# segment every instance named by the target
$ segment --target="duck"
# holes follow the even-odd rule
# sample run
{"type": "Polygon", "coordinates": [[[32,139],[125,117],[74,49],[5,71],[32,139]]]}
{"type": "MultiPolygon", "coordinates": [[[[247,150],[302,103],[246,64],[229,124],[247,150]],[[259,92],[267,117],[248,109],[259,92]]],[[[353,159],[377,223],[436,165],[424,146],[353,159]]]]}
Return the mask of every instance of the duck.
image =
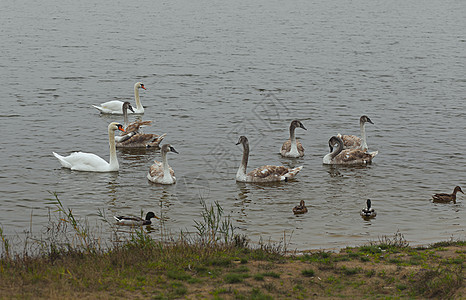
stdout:
{"type": "MultiPolygon", "coordinates": [[[[108,114],[123,114],[123,107],[124,101],[114,100],[113,101],[109,101],[104,103],[101,103],[100,106],[92,105],[94,108],[98,109],[101,113],[108,114]]],[[[140,82],[136,82],[134,85],[134,93],[136,105],[136,109],[132,111],[133,113],[138,114],[143,114],[144,112],[144,108],[141,103],[139,95],[139,89],[141,88],[145,90],[146,90],[144,84],[140,82]]]]}
{"type": "Polygon", "coordinates": [[[344,146],[343,150],[344,149],[359,149],[365,152],[366,151],[368,150],[366,134],[365,129],[365,124],[367,123],[374,124],[368,116],[364,115],[360,117],[360,129],[361,137],[360,137],[353,135],[344,135],[338,134],[337,136],[342,139],[344,146]]]}
{"type": "Polygon", "coordinates": [[[372,218],[376,217],[377,213],[376,212],[371,206],[371,200],[369,199],[367,199],[366,203],[367,207],[362,209],[360,213],[361,216],[366,219],[372,218]]]}
{"type": "Polygon", "coordinates": [[[128,121],[128,110],[132,111],[133,109],[129,102],[123,102],[123,112],[124,120],[125,132],[120,135],[115,137],[116,143],[116,148],[149,148],[153,147],[158,148],[160,144],[165,137],[166,133],[161,135],[153,134],[146,134],[142,132],[141,128],[142,126],[151,125],[153,121],[137,121],[130,123],[128,121]]]}
{"type": "Polygon", "coordinates": [[[454,189],[452,194],[443,193],[439,193],[432,195],[433,201],[433,202],[442,203],[448,203],[452,201],[455,205],[456,203],[456,194],[458,191],[464,194],[464,193],[460,187],[458,186],[457,185],[454,189]]]}
{"type": "Polygon", "coordinates": [[[367,153],[361,150],[357,149],[349,149],[343,150],[343,143],[342,139],[336,136],[330,137],[329,144],[330,150],[331,152],[324,156],[323,160],[323,164],[342,165],[363,165],[371,163],[373,159],[378,153],[378,151],[367,153]],[[333,146],[337,143],[337,147],[334,150],[333,146]]]}
{"type": "Polygon", "coordinates": [[[114,220],[115,219],[117,223],[115,224],[119,225],[134,226],[139,226],[148,225],[152,224],[151,219],[152,218],[160,219],[152,212],[148,212],[146,215],[145,219],[139,218],[141,217],[129,216],[114,216],[114,220]]]}
{"type": "Polygon", "coordinates": [[[176,177],[174,176],[174,172],[172,168],[168,165],[167,156],[167,152],[171,152],[179,154],[170,144],[165,144],[161,147],[162,163],[154,159],[154,164],[150,167],[149,172],[147,175],[148,180],[155,183],[164,184],[172,184],[176,183],[176,177]]]}
{"type": "Polygon", "coordinates": [[[293,213],[296,214],[303,214],[308,212],[308,210],[306,206],[305,207],[305,203],[304,200],[301,200],[299,205],[295,206],[293,209],[293,213]]]}
{"type": "Polygon", "coordinates": [[[124,131],[123,125],[122,125],[117,122],[113,122],[108,125],[109,146],[110,150],[110,162],[108,162],[96,155],[91,153],[78,152],[74,152],[69,155],[65,157],[53,152],[52,153],[59,161],[62,166],[63,167],[78,171],[99,172],[111,172],[119,170],[119,166],[116,153],[115,140],[115,131],[117,130],[124,131]]]}
{"type": "Polygon", "coordinates": [[[296,158],[304,156],[304,149],[300,141],[296,139],[295,134],[295,129],[297,128],[301,128],[305,130],[307,130],[302,123],[298,120],[293,120],[291,123],[289,128],[290,132],[290,139],[289,139],[283,143],[282,147],[280,152],[283,157],[296,158]]]}
{"type": "Polygon", "coordinates": [[[278,166],[266,165],[255,169],[246,174],[247,167],[249,155],[249,144],[248,140],[245,136],[241,136],[236,144],[236,145],[243,144],[243,155],[241,164],[237,172],[236,177],[236,181],[241,182],[272,182],[287,181],[295,177],[303,167],[290,168],[283,166],[278,166]]]}

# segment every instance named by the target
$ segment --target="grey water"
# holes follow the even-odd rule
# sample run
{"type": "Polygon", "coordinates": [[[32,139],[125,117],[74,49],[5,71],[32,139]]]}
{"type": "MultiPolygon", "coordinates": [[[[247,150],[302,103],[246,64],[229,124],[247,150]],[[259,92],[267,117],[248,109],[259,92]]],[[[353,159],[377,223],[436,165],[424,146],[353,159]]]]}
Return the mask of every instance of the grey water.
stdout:
{"type": "MultiPolygon", "coordinates": [[[[458,194],[458,204],[434,204],[429,196],[437,191],[451,193],[456,184],[466,189],[465,166],[466,130],[466,2],[458,0],[368,1],[359,0],[237,1],[60,1],[56,0],[28,1],[0,1],[0,119],[1,131],[0,156],[0,226],[8,238],[30,230],[39,234],[48,221],[50,192],[57,192],[64,206],[97,228],[101,224],[98,211],[104,211],[108,216],[153,211],[162,218],[169,231],[193,230],[193,220],[199,220],[202,209],[200,197],[210,204],[217,200],[232,221],[237,233],[243,233],[256,242],[261,238],[278,242],[285,236],[290,249],[337,248],[361,244],[400,231],[411,244],[427,244],[438,241],[466,238],[466,195],[458,194]],[[154,125],[144,129],[148,133],[167,133],[166,139],[180,154],[169,153],[169,161],[179,182],[172,186],[151,184],[145,177],[153,160],[161,158],[158,150],[117,150],[121,170],[116,173],[76,172],[61,168],[52,151],[65,155],[78,150],[96,154],[109,160],[107,125],[112,121],[123,122],[122,117],[101,115],[91,105],[111,100],[133,101],[133,84],[142,81],[148,89],[140,93],[146,111],[141,119],[154,121],[154,125]],[[373,163],[365,167],[330,167],[322,164],[322,158],[329,151],[327,139],[338,133],[359,134],[359,118],[367,114],[375,124],[366,126],[369,150],[379,152],[373,163]],[[304,167],[295,181],[269,185],[235,183],[235,176],[243,150],[235,144],[240,135],[248,136],[251,146],[249,170],[267,164],[304,167]],[[281,158],[279,149],[288,136],[288,126],[293,119],[300,119],[308,130],[296,129],[305,149],[305,157],[297,159],[281,158]],[[378,214],[375,219],[364,221],[358,214],[369,197],[378,214]],[[307,214],[294,216],[291,209],[304,199],[309,209],[307,214]]],[[[159,229],[150,233],[157,239],[159,229]]]]}

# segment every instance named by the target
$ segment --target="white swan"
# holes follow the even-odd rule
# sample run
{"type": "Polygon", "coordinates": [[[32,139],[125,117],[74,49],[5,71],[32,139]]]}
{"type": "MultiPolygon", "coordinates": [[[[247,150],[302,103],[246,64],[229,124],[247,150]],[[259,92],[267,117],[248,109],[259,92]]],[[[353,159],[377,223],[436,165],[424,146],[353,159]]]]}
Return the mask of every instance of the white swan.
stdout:
{"type": "Polygon", "coordinates": [[[343,143],[342,139],[336,136],[332,136],[329,141],[330,153],[324,156],[323,160],[323,164],[329,164],[352,165],[362,165],[366,164],[371,163],[373,158],[378,154],[378,151],[367,153],[361,150],[357,149],[349,149],[343,150],[343,143]],[[334,150],[334,144],[337,144],[337,146],[334,150]]]}
{"type": "MultiPolygon", "coordinates": [[[[99,105],[101,106],[91,105],[100,111],[101,113],[112,114],[123,114],[123,104],[124,102],[117,100],[112,100],[114,101],[110,101],[103,103],[99,105]]],[[[139,114],[145,113],[144,112],[144,108],[141,103],[139,95],[139,88],[146,89],[143,83],[139,82],[136,82],[134,86],[134,92],[136,105],[136,109],[132,112],[139,114]]]]}
{"type": "Polygon", "coordinates": [[[116,145],[117,148],[143,148],[158,147],[166,135],[166,134],[161,135],[153,134],[144,134],[141,129],[142,126],[151,125],[152,121],[136,121],[129,124],[128,119],[128,109],[133,111],[133,109],[129,102],[124,102],[123,107],[124,124],[125,128],[125,132],[120,135],[115,137],[116,145]]]}
{"type": "Polygon", "coordinates": [[[96,155],[91,153],[77,152],[72,153],[68,156],[64,157],[54,152],[52,153],[59,161],[63,167],[78,171],[103,172],[110,172],[119,170],[119,166],[116,154],[115,140],[114,138],[116,130],[124,131],[123,126],[116,122],[111,122],[108,127],[109,142],[110,148],[110,163],[96,155]]]}
{"type": "Polygon", "coordinates": [[[237,172],[236,177],[236,181],[241,182],[270,182],[287,181],[295,177],[303,167],[290,168],[283,166],[278,166],[266,165],[255,169],[246,174],[247,167],[249,154],[249,145],[248,140],[245,136],[241,136],[236,144],[236,145],[241,144],[243,145],[243,155],[241,164],[237,172]]]}
{"type": "Polygon", "coordinates": [[[289,128],[290,132],[290,139],[284,142],[281,149],[280,154],[284,157],[296,158],[304,156],[304,149],[300,141],[296,139],[295,134],[295,129],[298,127],[307,130],[302,123],[298,120],[293,120],[291,123],[289,128]]]}
{"type": "Polygon", "coordinates": [[[174,176],[174,172],[172,168],[168,165],[167,156],[167,152],[179,153],[169,144],[164,144],[161,149],[162,158],[162,162],[154,160],[154,164],[150,167],[149,172],[147,176],[148,180],[149,180],[155,183],[164,184],[172,184],[176,183],[176,177],[174,176]]]}
{"type": "Polygon", "coordinates": [[[368,150],[366,134],[365,129],[365,124],[368,123],[374,124],[369,117],[368,117],[364,115],[360,117],[360,131],[361,137],[360,137],[353,135],[344,135],[338,134],[337,137],[341,138],[343,142],[344,146],[344,149],[359,149],[363,151],[367,151],[368,150]]]}

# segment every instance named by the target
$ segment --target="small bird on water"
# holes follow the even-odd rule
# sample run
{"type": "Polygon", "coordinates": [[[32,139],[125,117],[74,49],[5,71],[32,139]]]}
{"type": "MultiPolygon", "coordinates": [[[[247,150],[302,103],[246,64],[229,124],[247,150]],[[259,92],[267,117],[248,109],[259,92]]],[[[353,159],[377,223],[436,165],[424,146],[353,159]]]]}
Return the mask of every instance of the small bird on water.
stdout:
{"type": "Polygon", "coordinates": [[[443,193],[439,193],[432,195],[433,202],[442,203],[448,203],[452,201],[453,201],[454,204],[456,204],[456,194],[458,191],[464,194],[464,193],[459,186],[456,186],[454,189],[452,194],[443,193]]]}
{"type": "Polygon", "coordinates": [[[308,210],[306,206],[305,205],[304,200],[301,200],[299,205],[295,206],[293,209],[293,213],[296,214],[303,214],[308,212],[308,210]]]}
{"type": "Polygon", "coordinates": [[[152,212],[148,212],[146,215],[145,219],[139,218],[141,217],[127,216],[114,216],[114,218],[117,222],[117,225],[135,226],[139,226],[148,225],[152,224],[151,219],[152,218],[160,219],[152,212]]]}
{"type": "Polygon", "coordinates": [[[371,200],[369,199],[367,199],[366,203],[367,207],[361,210],[360,214],[364,219],[368,219],[376,217],[377,213],[375,211],[371,206],[371,200]]]}

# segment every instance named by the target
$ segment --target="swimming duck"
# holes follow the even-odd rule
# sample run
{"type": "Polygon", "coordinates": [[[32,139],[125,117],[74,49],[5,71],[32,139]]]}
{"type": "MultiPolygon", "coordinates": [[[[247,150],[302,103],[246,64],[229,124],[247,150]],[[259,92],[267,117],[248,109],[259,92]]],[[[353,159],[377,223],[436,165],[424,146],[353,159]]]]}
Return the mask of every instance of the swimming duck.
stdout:
{"type": "Polygon", "coordinates": [[[331,152],[324,156],[323,160],[323,164],[353,165],[364,165],[372,162],[372,160],[378,153],[378,151],[367,153],[361,150],[357,149],[349,149],[343,150],[343,142],[338,136],[334,136],[330,138],[329,143],[330,150],[331,152]],[[335,149],[333,148],[336,143],[337,147],[335,149]]]}
{"type": "Polygon", "coordinates": [[[124,131],[123,126],[117,122],[113,122],[108,125],[108,131],[110,151],[110,161],[108,162],[96,155],[91,153],[78,152],[74,152],[69,155],[65,157],[53,152],[53,155],[58,159],[60,163],[63,167],[68,168],[72,170],[82,171],[99,172],[110,172],[119,170],[119,164],[117,158],[115,144],[115,131],[118,130],[124,131]]]}
{"type": "Polygon", "coordinates": [[[116,145],[117,148],[147,148],[154,147],[158,148],[160,144],[166,135],[148,134],[143,133],[141,129],[142,126],[151,125],[152,121],[137,121],[130,123],[128,121],[128,110],[133,111],[132,105],[128,102],[124,102],[123,107],[124,124],[125,128],[125,132],[120,135],[115,137],[116,145]]]}
{"type": "Polygon", "coordinates": [[[162,162],[154,160],[154,164],[150,167],[149,172],[147,175],[147,179],[155,183],[164,184],[172,184],[176,183],[176,177],[174,176],[174,172],[172,168],[168,165],[167,154],[168,152],[179,153],[169,144],[164,144],[161,149],[162,158],[162,162]]]}
{"type": "Polygon", "coordinates": [[[452,201],[453,201],[454,204],[456,204],[456,194],[458,191],[464,194],[464,193],[460,187],[458,186],[457,185],[454,189],[452,194],[443,193],[439,193],[432,195],[433,201],[433,202],[444,203],[448,203],[452,201]]]}
{"type": "MultiPolygon", "coordinates": [[[[100,106],[92,105],[94,108],[98,109],[101,113],[110,114],[123,114],[123,106],[124,102],[117,100],[112,100],[114,101],[110,101],[100,104],[100,106]]],[[[141,103],[139,95],[139,88],[146,90],[146,89],[143,83],[139,82],[137,82],[134,86],[134,93],[136,105],[136,110],[133,111],[133,113],[140,114],[144,113],[144,108],[141,103]]]]}
{"type": "Polygon", "coordinates": [[[114,218],[117,222],[117,225],[138,226],[149,225],[153,222],[151,222],[151,218],[153,218],[160,219],[152,212],[148,212],[146,215],[145,219],[139,218],[141,217],[127,216],[114,216],[114,218]]]}
{"type": "Polygon", "coordinates": [[[307,130],[302,123],[298,120],[293,120],[291,123],[289,128],[290,132],[290,139],[284,142],[283,144],[280,152],[283,157],[288,157],[295,158],[304,156],[304,149],[300,141],[296,139],[295,134],[295,129],[297,128],[301,128],[305,130],[307,130]]]}
{"type": "Polygon", "coordinates": [[[241,182],[270,182],[287,181],[295,177],[303,167],[290,168],[283,166],[278,166],[266,165],[255,169],[246,174],[247,167],[249,155],[249,145],[248,140],[245,136],[241,136],[236,144],[236,145],[243,144],[243,156],[241,164],[237,172],[236,177],[236,181],[241,182]]]}
{"type": "Polygon", "coordinates": [[[376,217],[377,213],[375,211],[371,206],[371,200],[369,199],[367,199],[367,207],[361,210],[360,214],[363,218],[367,219],[376,217]]]}
{"type": "Polygon", "coordinates": [[[293,213],[296,214],[303,214],[308,212],[308,210],[306,206],[305,205],[304,200],[301,200],[299,205],[295,206],[293,209],[293,213]]]}
{"type": "Polygon", "coordinates": [[[353,135],[344,135],[338,134],[337,136],[342,139],[344,146],[343,150],[344,149],[359,149],[365,152],[366,151],[368,150],[366,135],[365,128],[365,124],[368,123],[374,124],[368,116],[364,115],[360,117],[360,129],[361,137],[360,137],[353,135]]]}

